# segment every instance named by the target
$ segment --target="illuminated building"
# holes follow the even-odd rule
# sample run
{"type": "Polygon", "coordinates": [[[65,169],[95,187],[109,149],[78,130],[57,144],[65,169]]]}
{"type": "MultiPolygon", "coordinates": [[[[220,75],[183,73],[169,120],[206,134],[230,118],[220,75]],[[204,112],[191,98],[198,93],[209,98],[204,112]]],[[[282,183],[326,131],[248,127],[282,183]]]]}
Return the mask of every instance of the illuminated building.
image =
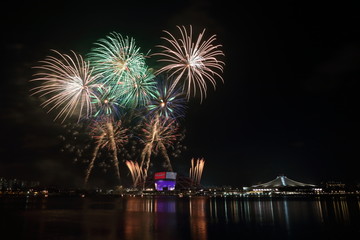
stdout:
{"type": "Polygon", "coordinates": [[[163,191],[168,190],[172,191],[175,190],[176,183],[176,179],[177,173],[173,172],[158,172],[154,174],[155,189],[158,191],[163,191]]]}
{"type": "Polygon", "coordinates": [[[279,175],[281,176],[278,176],[273,180],[261,184],[253,185],[250,187],[244,187],[244,190],[248,191],[250,193],[268,193],[275,192],[292,193],[307,192],[311,191],[312,192],[316,191],[317,192],[322,190],[318,188],[317,189],[315,185],[300,182],[290,179],[283,175],[279,175]]]}
{"type": "Polygon", "coordinates": [[[0,178],[0,191],[11,190],[22,190],[30,188],[34,188],[39,187],[40,183],[37,181],[28,181],[20,180],[15,178],[13,179],[9,179],[1,177],[0,178]]]}
{"type": "Polygon", "coordinates": [[[325,192],[330,193],[336,194],[340,194],[348,192],[357,191],[355,190],[357,189],[350,185],[347,185],[339,181],[327,181],[329,182],[322,183],[322,185],[324,189],[325,192]]]}

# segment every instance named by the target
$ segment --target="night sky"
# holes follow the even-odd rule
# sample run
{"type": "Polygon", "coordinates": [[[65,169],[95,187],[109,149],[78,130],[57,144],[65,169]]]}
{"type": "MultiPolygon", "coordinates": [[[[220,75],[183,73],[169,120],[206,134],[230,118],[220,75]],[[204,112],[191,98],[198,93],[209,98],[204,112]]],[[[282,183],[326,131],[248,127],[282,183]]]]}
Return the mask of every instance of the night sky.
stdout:
{"type": "Polygon", "coordinates": [[[176,25],[192,25],[196,31],[205,28],[208,35],[217,34],[217,44],[222,44],[225,57],[224,84],[219,80],[215,91],[209,87],[208,96],[201,105],[198,98],[190,101],[184,124],[186,135],[184,143],[187,147],[181,160],[174,161],[174,168],[185,175],[192,157],[204,157],[206,161],[202,184],[209,186],[246,186],[274,179],[279,173],[295,180],[315,184],[331,180],[353,183],[360,182],[357,164],[360,159],[359,148],[358,113],[360,70],[360,16],[357,6],[342,2],[313,5],[297,1],[288,1],[284,4],[258,3],[234,5],[223,1],[132,1],[100,1],[96,4],[91,1],[65,3],[61,1],[19,3],[12,0],[2,8],[1,19],[2,45],[1,112],[0,176],[28,180],[38,180],[45,184],[77,186],[84,180],[84,165],[81,171],[59,151],[62,144],[58,137],[64,131],[59,122],[53,122],[54,115],[48,114],[39,105],[39,99],[29,96],[29,89],[33,86],[28,82],[32,77],[34,66],[54,49],[67,53],[72,50],[84,55],[91,49],[93,43],[113,31],[133,37],[142,51],[155,50],[155,45],[161,43],[162,29],[176,33],[176,25]]]}

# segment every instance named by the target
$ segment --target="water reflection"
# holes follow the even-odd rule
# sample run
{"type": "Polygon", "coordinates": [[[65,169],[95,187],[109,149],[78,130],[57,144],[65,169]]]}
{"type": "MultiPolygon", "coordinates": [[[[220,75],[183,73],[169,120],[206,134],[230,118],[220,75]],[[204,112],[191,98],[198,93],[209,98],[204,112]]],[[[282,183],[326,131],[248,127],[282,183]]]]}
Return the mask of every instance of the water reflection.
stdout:
{"type": "Polygon", "coordinates": [[[129,197],[124,202],[125,208],[123,217],[122,226],[118,226],[118,228],[123,228],[122,234],[125,239],[142,239],[146,240],[149,239],[153,239],[149,235],[145,235],[142,233],[152,231],[154,228],[154,214],[141,214],[144,213],[154,213],[154,199],[150,198],[137,198],[129,197]]]}
{"type": "Polygon", "coordinates": [[[165,198],[159,197],[161,198],[155,198],[155,212],[159,212],[174,213],[176,212],[176,198],[165,198]]]}
{"type": "Polygon", "coordinates": [[[348,223],[349,221],[349,212],[347,202],[345,197],[341,197],[339,198],[333,199],[333,207],[335,218],[337,222],[341,222],[348,223]]]}
{"type": "Polygon", "coordinates": [[[176,211],[176,198],[153,197],[145,198],[130,197],[125,200],[125,205],[126,205],[123,218],[123,226],[122,237],[125,239],[154,239],[154,233],[160,233],[167,236],[171,239],[173,234],[176,234],[177,220],[174,214],[176,211]]]}
{"type": "Polygon", "coordinates": [[[321,199],[318,197],[317,197],[314,205],[314,209],[315,215],[320,223],[324,223],[324,214],[325,216],[327,215],[327,211],[326,202],[324,203],[322,203],[321,199]]]}
{"type": "Polygon", "coordinates": [[[194,198],[190,198],[189,201],[190,220],[189,222],[191,234],[191,239],[200,240],[204,240],[208,238],[207,233],[207,216],[206,212],[207,206],[207,198],[205,197],[198,197],[194,198]]]}
{"type": "Polygon", "coordinates": [[[97,199],[87,198],[82,199],[30,198],[19,200],[0,199],[0,226],[14,226],[13,228],[3,229],[3,233],[12,230],[21,236],[17,239],[21,239],[30,234],[35,239],[100,239],[104,240],[125,239],[142,239],[146,240],[161,239],[192,239],[196,240],[217,239],[223,236],[215,234],[219,231],[223,234],[237,234],[244,238],[251,237],[257,240],[256,233],[260,232],[264,236],[271,234],[276,235],[283,234],[285,238],[303,233],[305,225],[312,231],[322,231],[318,235],[327,234],[329,235],[341,226],[351,226],[358,230],[360,226],[360,198],[348,198],[344,197],[304,199],[290,198],[221,198],[199,197],[181,198],[164,196],[162,197],[115,197],[97,199]],[[15,216],[9,209],[18,209],[15,216]],[[22,226],[22,232],[15,227],[22,226]]]}
{"type": "Polygon", "coordinates": [[[104,239],[113,240],[117,239],[117,231],[119,223],[119,220],[116,214],[112,214],[110,210],[104,211],[99,212],[99,210],[91,211],[84,211],[82,215],[82,220],[81,218],[83,232],[82,235],[87,239],[104,239]]]}
{"type": "MultiPolygon", "coordinates": [[[[266,199],[262,198],[245,199],[233,198],[209,198],[209,216],[211,224],[220,222],[264,226],[281,226],[290,232],[292,225],[299,224],[313,223],[322,224],[326,222],[333,221],[343,224],[347,224],[351,221],[349,211],[349,200],[345,197],[338,197],[330,199],[317,197],[316,199],[276,198],[270,198],[266,199]]],[[[357,200],[355,209],[354,216],[358,217],[360,207],[359,200],[357,200]]]]}

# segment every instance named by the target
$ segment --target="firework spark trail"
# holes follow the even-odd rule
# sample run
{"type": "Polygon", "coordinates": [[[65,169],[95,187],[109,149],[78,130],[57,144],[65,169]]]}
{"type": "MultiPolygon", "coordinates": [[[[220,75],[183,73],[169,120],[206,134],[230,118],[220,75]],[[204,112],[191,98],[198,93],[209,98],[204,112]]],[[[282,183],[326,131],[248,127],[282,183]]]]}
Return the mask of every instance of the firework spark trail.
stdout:
{"type": "MultiPolygon", "coordinates": [[[[144,189],[147,177],[148,170],[150,166],[151,156],[153,146],[153,142],[150,142],[144,149],[145,153],[142,157],[141,168],[146,157],[146,165],[144,169],[145,171],[145,173],[143,177],[143,187],[144,189]]],[[[135,182],[138,183],[138,180],[135,182]]]]}
{"type": "Polygon", "coordinates": [[[159,143],[159,148],[163,156],[164,156],[167,168],[168,171],[173,172],[173,170],[170,159],[167,152],[166,148],[162,142],[159,143]]]}
{"type": "Polygon", "coordinates": [[[218,73],[223,71],[224,62],[216,59],[220,56],[224,56],[224,53],[218,49],[222,45],[212,45],[216,38],[214,34],[207,40],[203,40],[205,29],[200,33],[195,43],[194,41],[191,24],[189,32],[187,30],[184,26],[177,26],[181,35],[181,39],[176,39],[169,31],[163,31],[170,37],[161,37],[171,46],[159,45],[157,46],[163,49],[163,52],[153,54],[165,57],[157,61],[169,63],[158,70],[155,74],[159,74],[163,72],[171,72],[170,76],[176,76],[172,88],[179,84],[180,84],[183,77],[185,82],[181,85],[184,91],[185,89],[188,100],[191,94],[195,96],[198,88],[200,95],[200,99],[206,98],[207,86],[207,80],[211,83],[215,90],[216,84],[215,76],[219,77],[223,82],[222,76],[218,73]]]}
{"type": "Polygon", "coordinates": [[[202,175],[205,161],[203,160],[205,159],[202,159],[198,160],[198,167],[197,171],[198,171],[197,183],[199,186],[201,179],[202,175]]]}
{"type": "Polygon", "coordinates": [[[138,166],[137,162],[130,161],[126,161],[125,163],[127,166],[131,174],[133,182],[134,185],[135,183],[135,181],[138,175],[137,175],[138,173],[136,168],[136,164],[138,168],[138,166]]]}
{"type": "MultiPolygon", "coordinates": [[[[145,165],[145,169],[147,173],[150,166],[151,158],[153,153],[155,154],[160,153],[164,157],[168,172],[173,170],[170,159],[167,153],[166,147],[171,145],[176,139],[180,135],[177,133],[177,129],[175,125],[175,120],[166,119],[161,117],[157,115],[156,117],[151,119],[150,121],[143,130],[145,137],[145,141],[144,139],[145,144],[144,148],[141,154],[141,162],[140,166],[141,168],[145,165]]],[[[146,179],[147,175],[144,175],[145,179],[146,179]]]]}
{"type": "Polygon", "coordinates": [[[171,145],[171,143],[175,140],[177,136],[176,131],[174,124],[174,120],[169,120],[161,118],[157,115],[150,123],[149,127],[148,129],[144,129],[145,134],[149,135],[148,136],[149,141],[148,142],[150,143],[147,152],[150,152],[150,156],[153,149],[156,154],[160,149],[160,151],[165,159],[169,171],[173,171],[170,160],[167,153],[165,145],[171,145]]]}
{"type": "Polygon", "coordinates": [[[130,171],[132,177],[133,183],[133,187],[136,187],[137,185],[137,183],[138,177],[140,181],[144,181],[145,171],[146,173],[145,169],[141,168],[140,167],[138,163],[133,161],[126,161],[126,164],[130,171]]]}
{"type": "Polygon", "coordinates": [[[121,178],[120,177],[119,163],[117,155],[117,148],[114,136],[114,130],[113,125],[111,122],[107,122],[106,124],[107,128],[107,134],[109,137],[110,145],[112,150],[113,158],[113,162],[115,167],[117,178],[118,176],[119,182],[121,178]]]}
{"type": "Polygon", "coordinates": [[[156,147],[160,150],[162,154],[165,159],[166,165],[168,169],[168,170],[172,172],[173,170],[170,159],[167,152],[166,146],[170,146],[175,140],[175,139],[180,135],[176,133],[178,129],[175,126],[175,120],[170,120],[166,119],[162,121],[161,120],[159,116],[157,119],[158,130],[159,129],[157,133],[157,145],[156,147]]]}
{"type": "Polygon", "coordinates": [[[53,51],[60,56],[58,58],[49,55],[44,61],[39,61],[44,65],[33,67],[41,70],[42,71],[33,75],[37,77],[29,81],[41,81],[41,85],[31,89],[33,95],[39,94],[42,97],[50,97],[41,104],[44,108],[52,105],[48,111],[49,113],[55,109],[61,108],[54,119],[64,118],[62,122],[68,117],[73,115],[78,108],[78,123],[81,117],[88,117],[92,115],[93,107],[91,103],[91,98],[98,99],[96,92],[103,87],[101,84],[97,84],[96,81],[101,77],[97,74],[94,74],[88,63],[84,61],[81,55],[77,55],[72,50],[73,58],[69,55],[60,53],[54,50],[53,51]]]}
{"type": "MultiPolygon", "coordinates": [[[[144,168],[143,167],[145,160],[146,159],[145,173],[143,177],[143,185],[145,185],[145,182],[147,178],[147,173],[150,165],[151,155],[153,147],[154,142],[156,137],[157,127],[157,125],[150,125],[151,128],[155,128],[148,132],[149,134],[150,132],[150,139],[148,135],[148,140],[141,154],[141,161],[140,168],[144,168]]],[[[138,176],[134,184],[137,185],[140,179],[140,176],[138,176]]]]}
{"type": "Polygon", "coordinates": [[[205,161],[203,158],[199,159],[196,160],[196,165],[194,165],[194,158],[192,158],[191,161],[191,167],[189,171],[189,176],[192,181],[194,185],[198,186],[200,184],[201,178],[203,171],[205,161]]]}
{"type": "Polygon", "coordinates": [[[87,184],[89,177],[94,166],[95,158],[96,160],[97,155],[102,143],[104,136],[105,138],[106,133],[104,131],[98,138],[97,143],[94,149],[92,156],[92,158],[86,172],[85,181],[85,185],[87,184]]]}
{"type": "Polygon", "coordinates": [[[88,168],[85,180],[85,183],[87,183],[90,174],[93,167],[94,162],[97,156],[99,149],[106,147],[112,152],[112,160],[116,171],[116,175],[119,181],[121,181],[120,174],[118,155],[118,148],[122,147],[128,140],[127,131],[128,130],[122,127],[122,122],[118,121],[114,122],[110,118],[106,117],[102,119],[94,122],[95,124],[92,132],[93,138],[97,139],[95,148],[93,154],[92,159],[88,168]]]}

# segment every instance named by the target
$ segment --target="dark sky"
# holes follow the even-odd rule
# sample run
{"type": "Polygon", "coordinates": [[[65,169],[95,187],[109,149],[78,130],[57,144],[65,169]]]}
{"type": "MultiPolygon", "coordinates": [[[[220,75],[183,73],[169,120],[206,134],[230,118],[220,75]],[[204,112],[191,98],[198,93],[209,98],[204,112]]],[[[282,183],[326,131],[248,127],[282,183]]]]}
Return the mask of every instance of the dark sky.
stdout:
{"type": "Polygon", "coordinates": [[[134,1],[100,1],[95,4],[91,1],[65,3],[61,1],[45,3],[38,1],[23,3],[12,1],[1,10],[2,54],[3,64],[1,103],[1,131],[3,139],[0,149],[0,176],[29,180],[37,179],[47,184],[80,184],[84,174],[60,153],[61,144],[58,137],[64,130],[39,105],[37,100],[29,96],[29,81],[34,73],[32,67],[49,54],[49,48],[65,52],[72,50],[85,55],[95,41],[113,31],[134,37],[144,53],[153,48],[163,35],[162,30],[176,31],[175,26],[192,24],[195,30],[206,28],[209,35],[217,34],[217,44],[222,44],[225,55],[224,85],[219,81],[215,92],[209,87],[208,97],[201,105],[197,99],[190,102],[184,125],[187,129],[185,143],[187,147],[182,160],[176,162],[180,172],[190,167],[190,157],[204,157],[206,161],[203,178],[203,185],[221,185],[244,186],[271,180],[281,173],[295,180],[317,184],[323,181],[334,180],[352,183],[360,182],[357,165],[359,158],[358,106],[360,71],[360,47],[359,30],[360,16],[357,6],[341,2],[314,5],[297,1],[288,1],[284,4],[258,3],[233,5],[225,1],[134,1]]]}

